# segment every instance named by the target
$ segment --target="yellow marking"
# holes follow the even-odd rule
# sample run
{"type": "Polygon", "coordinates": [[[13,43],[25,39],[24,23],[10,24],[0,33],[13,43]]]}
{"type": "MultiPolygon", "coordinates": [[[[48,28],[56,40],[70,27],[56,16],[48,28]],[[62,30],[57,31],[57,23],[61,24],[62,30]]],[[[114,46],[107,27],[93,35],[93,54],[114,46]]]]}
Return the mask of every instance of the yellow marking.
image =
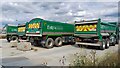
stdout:
{"type": "Polygon", "coordinates": [[[76,31],[94,31],[92,30],[96,29],[97,25],[96,27],[96,24],[92,25],[84,25],[76,26],[76,31]]]}
{"type": "Polygon", "coordinates": [[[19,27],[18,30],[18,32],[24,32],[25,31],[25,27],[19,27]]]}
{"type": "Polygon", "coordinates": [[[87,31],[86,27],[84,30],[85,31],[87,31]]]}

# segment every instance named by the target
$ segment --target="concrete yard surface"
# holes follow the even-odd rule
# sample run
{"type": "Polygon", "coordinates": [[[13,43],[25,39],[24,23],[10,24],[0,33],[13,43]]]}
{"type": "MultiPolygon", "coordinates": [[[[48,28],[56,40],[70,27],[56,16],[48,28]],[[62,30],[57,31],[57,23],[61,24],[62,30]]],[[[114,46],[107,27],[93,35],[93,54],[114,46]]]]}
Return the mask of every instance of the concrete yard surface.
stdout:
{"type": "Polygon", "coordinates": [[[111,45],[108,49],[102,50],[100,50],[95,47],[86,47],[82,48],[77,46],[78,45],[66,45],[59,47],[55,47],[51,49],[47,49],[40,46],[31,46],[35,49],[37,50],[23,51],[21,51],[16,48],[17,47],[12,47],[12,49],[10,45],[14,45],[12,43],[8,43],[5,39],[0,39],[0,44],[1,42],[0,48],[1,46],[0,51],[1,60],[0,58],[1,62],[2,60],[1,65],[6,66],[43,66],[41,65],[50,66],[68,66],[70,63],[72,59],[71,60],[71,55],[76,54],[74,53],[88,54],[92,51],[90,50],[94,50],[96,51],[96,55],[98,56],[102,56],[106,54],[106,52],[113,52],[117,53],[118,51],[118,45],[112,46],[111,45]]]}

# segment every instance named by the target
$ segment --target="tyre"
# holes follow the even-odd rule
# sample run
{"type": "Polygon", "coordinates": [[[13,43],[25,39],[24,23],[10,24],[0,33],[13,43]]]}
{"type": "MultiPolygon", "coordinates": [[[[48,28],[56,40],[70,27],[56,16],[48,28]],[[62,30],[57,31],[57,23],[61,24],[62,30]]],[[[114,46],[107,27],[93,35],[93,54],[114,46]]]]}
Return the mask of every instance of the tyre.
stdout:
{"type": "Polygon", "coordinates": [[[10,42],[11,40],[11,38],[9,37],[7,37],[7,41],[10,42]]]}
{"type": "Polygon", "coordinates": [[[62,46],[62,38],[61,37],[57,37],[55,40],[55,45],[58,47],[62,46]]]}
{"type": "Polygon", "coordinates": [[[51,38],[48,38],[45,43],[45,47],[49,49],[49,48],[53,48],[54,42],[55,41],[51,38]]]}
{"type": "Polygon", "coordinates": [[[103,50],[104,50],[106,45],[105,40],[101,41],[100,45],[100,49],[103,50]]]}
{"type": "Polygon", "coordinates": [[[17,36],[12,36],[12,40],[14,41],[19,39],[18,38],[17,36]]]}
{"type": "Polygon", "coordinates": [[[110,43],[109,39],[107,39],[105,40],[106,44],[105,48],[109,48],[110,44],[110,43]]]}
{"type": "Polygon", "coordinates": [[[9,42],[12,40],[7,40],[9,42]]]}

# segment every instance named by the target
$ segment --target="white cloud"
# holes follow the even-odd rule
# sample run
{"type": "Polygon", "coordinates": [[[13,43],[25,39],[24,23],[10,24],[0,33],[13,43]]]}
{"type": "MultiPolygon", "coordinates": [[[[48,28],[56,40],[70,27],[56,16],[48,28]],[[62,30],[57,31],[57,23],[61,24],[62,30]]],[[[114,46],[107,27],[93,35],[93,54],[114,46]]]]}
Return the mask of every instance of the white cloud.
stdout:
{"type": "Polygon", "coordinates": [[[4,21],[13,22],[16,20],[9,18],[3,18],[4,21]]]}
{"type": "Polygon", "coordinates": [[[80,11],[74,14],[74,15],[78,16],[82,16],[86,14],[86,11],[80,11]]]}
{"type": "Polygon", "coordinates": [[[120,0],[5,0],[3,1],[12,2],[10,1],[15,2],[20,2],[23,1],[21,2],[25,1],[29,1],[34,2],[32,1],[43,2],[118,2],[120,0]]]}
{"type": "Polygon", "coordinates": [[[71,9],[67,14],[68,15],[72,16],[73,14],[71,9]]]}
{"type": "Polygon", "coordinates": [[[37,17],[38,18],[42,18],[48,20],[58,21],[65,22],[74,22],[75,20],[88,19],[101,18],[106,21],[117,21],[117,17],[115,16],[118,11],[118,7],[116,2],[5,2],[3,3],[2,4],[2,22],[0,19],[0,22],[11,23],[16,24],[16,22],[19,23],[23,23],[29,21],[33,18],[37,17]]]}

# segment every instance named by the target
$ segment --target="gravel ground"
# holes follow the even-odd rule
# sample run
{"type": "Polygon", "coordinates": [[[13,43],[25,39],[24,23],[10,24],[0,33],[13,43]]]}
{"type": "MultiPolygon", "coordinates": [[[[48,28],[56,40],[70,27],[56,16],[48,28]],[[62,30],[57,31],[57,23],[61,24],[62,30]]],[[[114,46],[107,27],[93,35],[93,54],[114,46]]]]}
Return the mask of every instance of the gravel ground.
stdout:
{"type": "Polygon", "coordinates": [[[16,49],[16,47],[11,48],[11,45],[16,45],[12,43],[8,43],[5,39],[0,39],[0,52],[1,60],[0,58],[1,62],[2,60],[1,65],[8,66],[39,66],[43,65],[52,66],[64,66],[62,65],[66,66],[69,65],[69,64],[72,59],[71,60],[71,55],[76,54],[74,53],[88,54],[92,51],[90,50],[94,50],[96,51],[96,55],[98,56],[102,56],[106,54],[108,52],[118,52],[118,45],[114,46],[110,46],[110,48],[103,50],[98,50],[97,47],[89,47],[81,48],[75,45],[65,45],[61,47],[55,47],[51,49],[46,49],[39,46],[37,47],[34,46],[32,47],[38,51],[31,50],[29,51],[21,51],[16,49]],[[63,60],[66,63],[62,63],[63,60]]]}

